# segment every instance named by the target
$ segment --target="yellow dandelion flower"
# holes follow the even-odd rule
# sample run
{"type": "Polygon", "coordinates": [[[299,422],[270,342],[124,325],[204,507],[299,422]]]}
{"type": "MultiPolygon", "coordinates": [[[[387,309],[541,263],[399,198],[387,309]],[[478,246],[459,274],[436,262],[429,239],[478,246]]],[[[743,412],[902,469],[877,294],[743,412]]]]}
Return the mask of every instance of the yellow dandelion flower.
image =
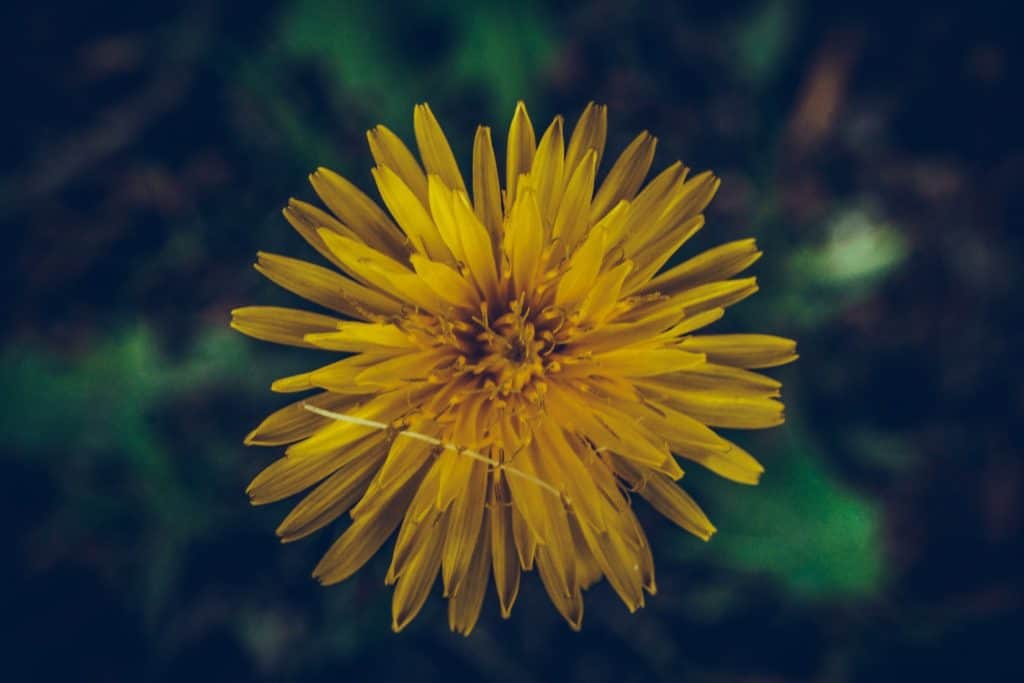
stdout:
{"type": "Polygon", "coordinates": [[[247,307],[233,311],[232,327],[257,339],[343,354],[339,361],[272,383],[274,392],[315,392],[270,415],[246,439],[247,445],[288,446],[283,457],[260,473],[247,489],[254,505],[274,502],[311,489],[276,530],[284,542],[303,538],[348,512],[351,522],[313,571],[324,585],[350,577],[398,530],[386,583],[394,585],[393,628],[400,631],[420,611],[440,572],[451,629],[467,635],[475,625],[492,575],[503,617],[510,615],[523,572],[535,568],[555,607],[575,630],[583,616],[583,591],[604,576],[632,612],[656,589],[651,550],[627,495],[633,491],[682,528],[705,540],[716,530],[695,502],[675,483],[684,475],[677,458],[694,461],[731,480],[754,485],[764,468],[741,448],[711,428],[766,428],[783,422],[779,382],[752,371],[795,360],[793,341],[760,334],[694,334],[723,316],[723,309],[757,292],[755,278],[734,278],[761,256],[753,239],[733,241],[662,270],[672,255],[704,225],[703,211],[720,184],[709,171],[695,175],[677,161],[644,186],[657,141],[645,131],[633,140],[598,184],[596,178],[606,139],[606,107],[590,104],[566,141],[559,115],[538,140],[522,102],[510,122],[502,190],[489,127],[477,128],[469,187],[437,121],[426,104],[415,107],[414,128],[420,160],[384,125],[368,132],[374,179],[387,212],[343,177],[321,167],[309,179],[330,213],[293,198],[283,212],[287,220],[337,270],[261,252],[255,268],[278,285],[342,316],[275,307],[247,307]]]}

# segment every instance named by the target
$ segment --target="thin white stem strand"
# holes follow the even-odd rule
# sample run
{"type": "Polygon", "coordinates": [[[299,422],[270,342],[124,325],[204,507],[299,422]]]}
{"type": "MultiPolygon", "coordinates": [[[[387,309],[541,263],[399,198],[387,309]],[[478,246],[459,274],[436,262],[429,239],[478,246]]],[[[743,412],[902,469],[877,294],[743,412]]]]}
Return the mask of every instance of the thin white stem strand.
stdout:
{"type": "MultiPolygon", "coordinates": [[[[396,436],[404,436],[450,450],[487,464],[506,473],[537,485],[564,500],[565,498],[555,487],[515,467],[496,461],[489,457],[475,451],[455,445],[425,434],[409,430],[396,431],[396,436]]],[[[355,416],[329,411],[306,403],[303,408],[313,413],[337,421],[341,421],[386,431],[391,428],[388,424],[355,416]]]]}

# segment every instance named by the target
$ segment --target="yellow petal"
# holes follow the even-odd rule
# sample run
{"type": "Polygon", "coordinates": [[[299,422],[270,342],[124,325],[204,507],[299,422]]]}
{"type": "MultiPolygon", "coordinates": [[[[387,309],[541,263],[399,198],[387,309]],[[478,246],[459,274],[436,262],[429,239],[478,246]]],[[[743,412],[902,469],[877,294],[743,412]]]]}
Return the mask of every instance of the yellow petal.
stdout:
{"type": "Polygon", "coordinates": [[[586,590],[602,579],[603,573],[586,542],[577,519],[570,517],[570,526],[574,542],[574,553],[576,557],[576,570],[578,582],[581,589],[586,590]]]}
{"type": "Polygon", "coordinates": [[[476,394],[462,400],[457,406],[451,430],[451,442],[466,448],[476,448],[482,444],[486,432],[491,426],[490,422],[481,418],[481,413],[485,408],[485,404],[490,404],[490,400],[484,394],[476,394]]]}
{"type": "Polygon", "coordinates": [[[445,449],[438,461],[437,466],[439,471],[437,492],[435,503],[439,511],[447,510],[455,500],[465,493],[465,488],[473,471],[473,464],[477,461],[453,449],[445,449]]]}
{"type": "Polygon", "coordinates": [[[572,591],[567,593],[563,587],[565,580],[561,577],[553,559],[554,548],[545,547],[539,548],[536,557],[538,573],[549,597],[556,608],[574,631],[580,631],[583,615],[583,600],[579,585],[573,587],[572,591]]]}
{"type": "Polygon", "coordinates": [[[618,302],[622,288],[626,278],[633,269],[633,262],[626,260],[598,277],[584,300],[579,312],[580,320],[588,324],[596,326],[603,322],[618,302]]]}
{"type": "MultiPolygon", "coordinates": [[[[459,400],[468,392],[476,388],[475,376],[468,374],[461,374],[439,384],[433,384],[436,390],[418,407],[422,413],[430,415],[442,415],[450,412],[459,400]]],[[[438,361],[431,361],[432,367],[443,364],[446,368],[458,363],[457,357],[449,350],[450,355],[444,356],[438,361]]]]}
{"type": "MultiPolygon", "coordinates": [[[[547,523],[546,514],[548,507],[545,497],[552,496],[551,492],[539,486],[534,482],[523,477],[509,476],[507,480],[514,509],[521,515],[533,537],[540,544],[547,542],[545,535],[547,531],[547,523]]],[[[535,459],[530,453],[534,447],[532,444],[522,449],[511,462],[515,469],[533,478],[539,478],[535,470],[534,463],[535,459]]]]}
{"type": "Polygon", "coordinates": [[[488,568],[491,563],[491,548],[489,514],[485,514],[475,549],[470,558],[470,563],[458,591],[451,597],[448,607],[449,626],[452,631],[468,636],[477,622],[488,584],[488,568]]]}
{"type": "Polygon", "coordinates": [[[278,392],[287,393],[304,391],[316,388],[325,389],[332,393],[351,396],[371,394],[379,391],[379,387],[359,385],[356,379],[360,373],[369,367],[393,357],[395,353],[394,348],[381,353],[363,353],[347,357],[340,361],[303,373],[279,379],[272,384],[271,389],[278,392]]]}
{"type": "Polygon", "coordinates": [[[677,199],[679,193],[684,187],[684,179],[688,170],[682,163],[677,161],[665,169],[647,184],[631,202],[629,215],[623,230],[626,255],[630,256],[638,251],[635,247],[637,242],[646,243],[648,239],[640,236],[647,236],[667,210],[677,199]]]}
{"type": "Polygon", "coordinates": [[[603,263],[608,261],[610,256],[620,261],[624,254],[618,246],[624,234],[624,228],[630,212],[631,204],[626,200],[622,200],[617,204],[595,224],[592,230],[604,229],[608,236],[605,242],[605,249],[601,259],[603,263]]]}
{"type": "Polygon", "coordinates": [[[320,167],[309,177],[314,189],[324,202],[359,239],[368,245],[396,259],[401,259],[408,251],[405,239],[395,225],[377,204],[348,180],[328,169],[320,167]]]}
{"type": "Polygon", "coordinates": [[[479,309],[480,296],[472,284],[456,270],[447,265],[426,258],[415,253],[411,258],[412,264],[424,287],[435,294],[437,298],[442,300],[453,306],[467,310],[474,311],[479,309]]]}
{"type": "Polygon", "coordinates": [[[580,523],[585,523],[599,531],[603,531],[605,527],[600,504],[601,495],[580,456],[566,438],[562,429],[551,419],[541,421],[536,432],[536,438],[543,457],[549,461],[555,480],[560,483],[555,488],[565,488],[571,507],[580,523]]]}
{"type": "Polygon", "coordinates": [[[417,251],[435,260],[450,263],[454,262],[451,254],[444,242],[428,210],[398,175],[387,166],[378,166],[371,171],[384,203],[417,251]]]}
{"type": "Polygon", "coordinates": [[[626,283],[625,291],[630,294],[638,287],[649,281],[687,241],[704,226],[704,217],[700,215],[691,218],[669,231],[661,238],[653,241],[648,245],[633,255],[634,261],[639,265],[626,283]]]}
{"type": "Polygon", "coordinates": [[[635,466],[623,459],[619,458],[615,468],[623,474],[632,488],[645,499],[661,514],[685,530],[706,541],[715,533],[716,529],[700,507],[677,483],[662,474],[635,466]]]}
{"type": "Polygon", "coordinates": [[[309,436],[322,427],[331,423],[330,419],[316,414],[306,409],[306,404],[334,411],[343,411],[360,403],[363,399],[357,396],[340,396],[328,393],[320,393],[303,399],[276,411],[266,418],[244,438],[246,445],[272,446],[293,443],[309,436]]]}
{"type": "Polygon", "coordinates": [[[428,183],[429,201],[429,208],[433,222],[442,239],[457,263],[464,263],[466,259],[463,248],[461,233],[461,226],[456,223],[453,211],[453,192],[436,174],[430,174],[428,183]]]}
{"type": "Polygon", "coordinates": [[[716,308],[725,308],[745,299],[757,292],[758,287],[756,278],[751,277],[704,284],[668,297],[661,298],[649,304],[641,305],[621,315],[621,320],[636,320],[659,314],[663,311],[672,310],[691,316],[716,308]]]}
{"type": "Polygon", "coordinates": [[[424,279],[427,285],[435,290],[441,298],[452,300],[457,304],[468,301],[470,309],[479,310],[479,298],[463,277],[470,278],[481,292],[496,299],[498,295],[498,280],[493,247],[486,229],[481,225],[469,204],[468,199],[463,192],[449,190],[437,176],[430,175],[430,204],[433,218],[439,232],[458,264],[459,272],[452,271],[453,275],[463,281],[462,284],[448,281],[452,276],[441,273],[427,275],[424,279]]]}
{"type": "Polygon", "coordinates": [[[372,353],[364,353],[348,357],[342,360],[314,370],[304,375],[299,375],[287,379],[297,387],[301,386],[299,378],[306,377],[309,385],[313,387],[318,387],[334,393],[351,395],[371,393],[377,391],[375,387],[361,386],[356,380],[359,374],[369,367],[390,358],[395,354],[393,350],[387,353],[378,354],[372,353]]]}
{"type": "Polygon", "coordinates": [[[633,322],[619,323],[607,322],[589,331],[577,335],[564,347],[565,353],[570,355],[590,353],[620,349],[641,343],[663,339],[679,320],[680,314],[673,310],[663,310],[657,314],[633,322]]]}
{"type": "Polygon", "coordinates": [[[415,490],[413,484],[389,490],[389,495],[378,497],[378,505],[372,512],[355,519],[342,536],[334,543],[314,569],[313,576],[326,585],[339,582],[349,577],[365,564],[367,560],[375,554],[397,527],[415,490]]]}
{"type": "Polygon", "coordinates": [[[639,569],[639,563],[635,555],[619,535],[611,531],[599,534],[581,526],[581,531],[595,561],[608,579],[611,586],[627,606],[630,612],[634,612],[644,604],[643,593],[643,582],[639,569]]]}
{"type": "Polygon", "coordinates": [[[440,312],[442,308],[440,301],[432,290],[425,288],[420,277],[397,262],[361,243],[326,231],[321,231],[321,236],[325,243],[342,265],[344,269],[354,277],[365,282],[375,288],[389,293],[413,306],[434,312],[440,312]]]}
{"type": "MultiPolygon", "coordinates": [[[[689,416],[671,408],[662,402],[651,400],[643,402],[633,402],[619,401],[614,406],[666,440],[675,449],[697,448],[718,453],[730,450],[730,444],[707,426],[689,416]]],[[[611,410],[613,406],[605,406],[604,409],[611,410]]]]}
{"type": "Polygon", "coordinates": [[[330,270],[299,260],[259,251],[256,270],[283,288],[313,302],[353,317],[366,319],[397,314],[400,310],[400,303],[378,292],[360,285],[352,280],[330,270]]]}
{"type": "Polygon", "coordinates": [[[591,220],[596,222],[611,208],[621,200],[631,200],[636,194],[645,179],[653,160],[657,139],[644,130],[631,142],[616,161],[595,196],[591,208],[591,220]]]}
{"type": "Polygon", "coordinates": [[[533,569],[537,546],[537,537],[531,530],[523,516],[515,505],[511,505],[512,517],[512,530],[517,554],[522,570],[529,571],[533,569]]]}
{"type": "Polygon", "coordinates": [[[585,384],[587,391],[604,400],[625,401],[629,403],[639,403],[642,395],[637,391],[636,384],[639,380],[635,378],[628,379],[620,376],[613,375],[593,374],[588,377],[585,384]]]}
{"type": "Polygon", "coordinates": [[[320,229],[327,229],[333,232],[356,240],[360,239],[358,235],[342,224],[335,218],[317,207],[305,202],[292,198],[287,206],[282,209],[282,214],[292,227],[312,246],[324,257],[335,265],[341,267],[333,253],[326,246],[318,233],[320,229]]]}
{"type": "Polygon", "coordinates": [[[465,262],[471,276],[488,301],[496,301],[499,296],[499,286],[497,266],[494,256],[494,247],[487,229],[482,225],[473,212],[465,195],[457,192],[453,198],[453,214],[455,222],[460,228],[460,233],[465,262]]]}
{"type": "Polygon", "coordinates": [[[511,262],[513,289],[516,295],[523,292],[532,292],[536,286],[536,276],[542,269],[541,257],[544,245],[542,217],[533,190],[527,189],[520,193],[520,198],[513,207],[506,229],[504,249],[511,262]]]}
{"type": "Polygon", "coordinates": [[[564,190],[563,180],[565,153],[563,134],[563,118],[557,115],[542,137],[531,167],[531,179],[537,193],[538,204],[546,227],[551,226],[554,222],[564,190]]]}
{"type": "Polygon", "coordinates": [[[468,461],[467,475],[443,484],[451,485],[457,482],[459,487],[452,499],[449,521],[445,536],[442,567],[442,574],[446,595],[457,595],[462,589],[464,580],[468,575],[473,557],[481,554],[483,541],[489,541],[481,530],[483,522],[486,494],[487,464],[459,455],[462,461],[468,461]]]}
{"type": "Polygon", "coordinates": [[[438,572],[441,563],[444,535],[436,533],[426,533],[413,556],[408,567],[397,583],[394,593],[392,605],[392,630],[398,633],[413,620],[422,608],[429,594],[438,572]]]}
{"type": "Polygon", "coordinates": [[[339,321],[333,331],[307,334],[304,339],[318,348],[335,351],[352,352],[376,351],[381,352],[398,352],[404,349],[413,349],[417,346],[409,336],[393,324],[339,321]]]}
{"type": "Polygon", "coordinates": [[[600,270],[607,239],[607,230],[595,226],[581,246],[573,253],[566,270],[560,280],[556,290],[555,302],[557,306],[567,309],[582,301],[586,295],[592,288],[600,270]]]}
{"type": "Polygon", "coordinates": [[[543,489],[542,507],[545,524],[538,553],[542,547],[550,560],[553,582],[560,587],[564,595],[570,596],[579,590],[575,572],[576,563],[571,551],[574,547],[568,520],[568,513],[563,498],[566,494],[566,483],[561,480],[559,468],[553,461],[550,453],[546,454],[541,451],[539,442],[535,442],[527,450],[528,458],[519,458],[530,463],[526,469],[532,473],[540,480],[555,486],[561,492],[561,496],[557,496],[549,490],[543,489]]]}
{"type": "Polygon", "coordinates": [[[777,397],[782,384],[775,379],[748,370],[721,365],[708,363],[683,372],[669,374],[647,380],[694,391],[710,391],[743,397],[777,397]]]}
{"type": "MultiPolygon", "coordinates": [[[[355,417],[389,423],[409,413],[412,407],[431,391],[432,387],[421,382],[377,394],[365,402],[347,409],[346,413],[355,417]]],[[[373,432],[375,428],[346,421],[336,420],[325,426],[309,438],[290,446],[286,452],[289,456],[300,458],[344,447],[357,438],[373,432]]]]}
{"type": "Polygon", "coordinates": [[[711,283],[696,287],[672,298],[674,304],[685,309],[688,315],[694,315],[698,312],[720,307],[725,308],[745,299],[758,291],[757,279],[752,277],[711,283]]]}
{"type": "Polygon", "coordinates": [[[439,365],[449,362],[449,358],[434,349],[399,355],[379,362],[367,367],[357,374],[355,380],[357,384],[366,385],[376,385],[380,387],[386,387],[426,380],[439,365]]]}
{"type": "Polygon", "coordinates": [[[510,127],[507,145],[506,168],[506,184],[505,205],[507,210],[514,205],[517,199],[517,186],[520,175],[529,173],[532,166],[536,148],[536,140],[534,130],[523,102],[519,101],[516,106],[515,112],[510,127]]]}
{"type": "Polygon", "coordinates": [[[371,458],[375,463],[379,463],[383,456],[384,434],[363,434],[344,446],[304,458],[286,457],[277,460],[258,474],[246,489],[254,506],[275,502],[296,494],[319,482],[342,468],[359,468],[359,463],[367,458],[371,458]]]}
{"type": "Polygon", "coordinates": [[[390,286],[390,281],[379,275],[383,273],[410,273],[411,271],[402,263],[356,239],[337,234],[321,228],[318,232],[319,238],[340,267],[353,277],[379,290],[386,292],[390,286]]]}
{"type": "Polygon", "coordinates": [[[434,504],[437,495],[440,469],[438,460],[429,468],[405,514],[402,525],[396,540],[391,563],[385,579],[386,585],[392,585],[405,573],[419,549],[426,541],[427,535],[439,535],[437,531],[444,528],[437,525],[445,518],[434,504]]]}
{"type": "Polygon", "coordinates": [[[720,182],[711,172],[703,172],[685,182],[680,190],[675,192],[667,208],[643,230],[633,234],[626,246],[626,254],[639,264],[638,270],[627,283],[627,291],[644,284],[662,268],[671,256],[704,225],[702,211],[717,192],[720,182]]]}
{"type": "MultiPolygon", "coordinates": [[[[631,256],[648,251],[657,243],[679,229],[680,225],[684,224],[700,214],[713,197],[720,183],[718,179],[708,170],[686,179],[687,169],[683,168],[675,173],[674,178],[663,173],[666,183],[661,186],[666,191],[656,205],[648,203],[648,221],[636,227],[631,233],[626,246],[627,254],[631,256]]],[[[651,190],[652,183],[644,192],[651,190]]]]}
{"type": "Polygon", "coordinates": [[[512,526],[512,505],[505,484],[498,479],[499,474],[495,472],[490,505],[491,541],[491,553],[495,585],[503,618],[508,618],[518,593],[520,578],[520,564],[518,560],[512,526]],[[496,493],[504,488],[504,494],[496,493]]]}
{"type": "Polygon", "coordinates": [[[589,221],[590,204],[592,199],[596,172],[597,156],[595,150],[589,150],[575,169],[570,178],[556,216],[552,233],[553,237],[558,240],[559,250],[556,250],[556,258],[573,253],[578,243],[586,234],[590,226],[589,221]]]}
{"type": "Polygon", "coordinates": [[[276,532],[283,542],[291,542],[309,535],[330,523],[346,511],[361,498],[388,451],[383,447],[372,448],[365,456],[351,462],[349,466],[342,466],[302,500],[280,524],[276,532]]]}
{"type": "Polygon", "coordinates": [[[416,106],[414,110],[414,131],[418,147],[428,174],[437,174],[450,189],[465,191],[466,187],[451,149],[442,129],[428,105],[424,103],[416,106]]]}
{"type": "Polygon", "coordinates": [[[392,169],[403,181],[421,202],[424,206],[428,206],[427,177],[413,155],[399,137],[383,125],[379,125],[367,132],[367,136],[372,155],[378,166],[386,166],[392,169]]]}
{"type": "Polygon", "coordinates": [[[737,445],[719,436],[696,420],[683,413],[664,404],[651,401],[649,405],[657,411],[660,416],[649,420],[668,441],[672,451],[684,458],[697,462],[725,478],[744,484],[757,484],[764,469],[751,455],[737,445]]]}
{"type": "MultiPolygon", "coordinates": [[[[394,439],[385,461],[373,485],[380,489],[386,489],[398,483],[403,483],[425,464],[432,461],[430,455],[431,445],[418,440],[404,437],[394,439]]],[[[427,428],[422,425],[410,425],[410,429],[423,433],[427,428]]],[[[358,515],[362,510],[358,507],[352,511],[354,516],[358,515]]]]}
{"type": "Polygon", "coordinates": [[[500,245],[501,241],[503,220],[500,183],[492,141],[490,127],[479,126],[475,137],[473,152],[473,189],[474,211],[481,224],[486,228],[494,245],[500,245]]]}
{"type": "Polygon", "coordinates": [[[693,351],[707,354],[709,362],[745,368],[764,368],[777,366],[791,362],[797,358],[795,341],[777,336],[757,334],[730,334],[726,335],[700,335],[687,338],[682,342],[681,347],[693,351]]]}
{"type": "Polygon", "coordinates": [[[692,315],[688,315],[656,338],[660,342],[670,343],[675,340],[696,330],[701,329],[721,319],[724,315],[724,308],[713,308],[692,315]]]}
{"type": "Polygon", "coordinates": [[[718,391],[698,391],[669,387],[655,383],[646,383],[639,379],[638,384],[661,401],[666,401],[682,412],[709,426],[739,429],[761,429],[776,426],[784,422],[783,406],[780,402],[769,397],[746,397],[732,395],[718,391]]]}
{"type": "Polygon", "coordinates": [[[658,473],[651,473],[646,486],[639,490],[640,495],[646,499],[659,512],[685,530],[706,541],[715,533],[716,529],[695,501],[674,482],[658,473]]]}
{"type": "Polygon", "coordinates": [[[658,470],[677,478],[682,477],[682,472],[675,463],[662,436],[654,433],[647,427],[634,421],[627,416],[606,406],[602,406],[598,411],[600,419],[617,438],[615,446],[610,450],[636,462],[658,470]]]}
{"type": "Polygon", "coordinates": [[[565,166],[567,173],[573,174],[578,166],[585,158],[589,151],[593,150],[595,155],[595,166],[599,165],[604,150],[607,130],[607,107],[603,105],[597,105],[591,102],[585,108],[572,133],[567,150],[565,166]]]}
{"type": "Polygon", "coordinates": [[[271,390],[275,392],[284,393],[294,393],[306,391],[314,388],[315,385],[311,382],[311,377],[312,373],[307,372],[277,379],[271,385],[271,390]]]}
{"type": "Polygon", "coordinates": [[[702,253],[666,271],[647,283],[637,291],[641,293],[656,291],[671,294],[716,280],[724,280],[744,270],[758,260],[763,252],[758,251],[755,239],[744,239],[725,244],[702,253]]]}
{"type": "MultiPolygon", "coordinates": [[[[586,441],[579,434],[566,430],[565,436],[583,462],[595,486],[601,492],[602,517],[606,526],[611,523],[608,518],[609,514],[613,515],[623,507],[628,507],[629,502],[622,494],[621,487],[612,470],[607,463],[596,451],[597,445],[586,441]]],[[[605,450],[601,453],[606,455],[611,451],[605,450]]]]}
{"type": "Polygon", "coordinates": [[[758,483],[765,468],[745,450],[729,441],[730,450],[723,453],[703,451],[692,447],[679,451],[680,456],[697,462],[723,477],[739,483],[754,485],[758,483]]]}
{"type": "Polygon", "coordinates": [[[674,372],[701,364],[705,360],[703,355],[678,349],[665,348],[641,349],[629,348],[595,354],[586,364],[581,364],[581,368],[592,364],[602,374],[615,374],[627,377],[643,377],[674,372]]]}
{"type": "Polygon", "coordinates": [[[306,334],[336,330],[340,321],[335,318],[302,310],[268,306],[251,306],[232,310],[231,327],[248,336],[265,341],[307,348],[317,347],[304,339],[306,334]]]}
{"type": "Polygon", "coordinates": [[[640,542],[636,548],[636,556],[642,584],[645,591],[652,595],[656,593],[656,587],[653,558],[650,545],[647,541],[645,533],[636,516],[631,509],[626,517],[633,529],[633,533],[640,542]]]}
{"type": "Polygon", "coordinates": [[[598,448],[612,450],[653,467],[670,467],[675,463],[664,444],[655,443],[641,435],[629,422],[616,415],[609,417],[603,410],[595,409],[595,402],[589,397],[553,383],[549,386],[547,406],[552,416],[558,423],[573,426],[575,430],[598,448]]]}

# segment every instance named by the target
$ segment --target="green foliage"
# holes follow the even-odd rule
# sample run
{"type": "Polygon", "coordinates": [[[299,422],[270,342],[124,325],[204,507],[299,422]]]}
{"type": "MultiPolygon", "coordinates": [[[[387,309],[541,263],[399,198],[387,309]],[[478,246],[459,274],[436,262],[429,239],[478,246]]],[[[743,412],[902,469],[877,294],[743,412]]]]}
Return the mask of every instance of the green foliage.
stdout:
{"type": "Polygon", "coordinates": [[[198,340],[190,353],[178,363],[162,356],[153,333],[143,326],[114,332],[107,340],[72,360],[48,352],[22,348],[8,349],[0,359],[0,380],[18,400],[9,403],[0,419],[15,449],[41,451],[63,448],[73,435],[76,452],[106,452],[141,469],[160,467],[159,438],[150,419],[161,407],[179,397],[230,380],[246,382],[255,390],[248,368],[245,340],[224,329],[212,329],[198,340]]]}
{"type": "Polygon", "coordinates": [[[402,61],[395,53],[399,46],[388,36],[393,34],[388,16],[374,11],[374,3],[361,1],[335,2],[328,0],[300,0],[285,6],[279,24],[281,45],[288,57],[301,60],[314,60],[337,86],[337,94],[359,99],[366,98],[374,103],[374,108],[383,119],[393,120],[408,114],[410,93],[418,91],[416,74],[402,67],[402,61]]]}
{"type": "Polygon", "coordinates": [[[814,447],[808,435],[791,425],[773,439],[761,439],[755,451],[768,470],[757,487],[737,489],[736,485],[699,476],[693,490],[708,494],[706,507],[720,531],[705,548],[720,566],[743,572],[767,574],[797,597],[812,600],[863,598],[875,594],[882,576],[883,557],[879,539],[881,519],[874,503],[846,486],[826,467],[822,452],[814,447]]]}
{"type": "Polygon", "coordinates": [[[887,276],[904,262],[908,254],[906,240],[898,229],[861,207],[837,211],[825,227],[825,240],[818,244],[808,244],[793,251],[787,262],[787,282],[779,291],[771,294],[786,317],[802,328],[808,329],[821,324],[873,294],[884,283],[887,276]]]}
{"type": "Polygon", "coordinates": [[[777,76],[790,49],[795,33],[795,22],[799,4],[793,0],[766,0],[761,2],[746,20],[738,24],[732,36],[734,67],[739,76],[754,85],[765,85],[777,76]]]}
{"type": "Polygon", "coordinates": [[[459,80],[476,85],[488,93],[492,121],[503,122],[510,119],[516,100],[528,99],[529,93],[535,92],[540,76],[549,65],[556,52],[553,29],[544,13],[531,3],[481,3],[465,2],[464,11],[457,13],[462,37],[453,56],[453,70],[459,80]]]}
{"type": "MultiPolygon", "coordinates": [[[[252,376],[248,342],[224,327],[207,331],[179,361],[162,354],[153,332],[142,326],[113,332],[107,340],[71,358],[31,348],[9,348],[0,359],[0,382],[16,400],[9,401],[0,418],[0,426],[9,437],[5,457],[20,459],[23,466],[46,469],[61,491],[50,521],[57,534],[87,537],[97,529],[135,530],[117,542],[136,547],[136,555],[118,559],[141,568],[133,575],[151,617],[161,607],[177,577],[178,563],[185,545],[228,524],[231,509],[243,509],[241,492],[195,485],[195,481],[223,482],[236,480],[241,462],[240,429],[210,435],[210,439],[171,439],[165,419],[174,403],[193,399],[196,395],[225,385],[254,395],[265,390],[265,383],[252,376]]],[[[204,421],[192,419],[184,428],[202,431],[204,421]]]]}
{"type": "Polygon", "coordinates": [[[791,257],[791,264],[800,276],[834,289],[855,289],[864,292],[901,263],[906,256],[907,248],[902,234],[892,226],[875,218],[870,212],[862,209],[853,209],[837,213],[826,227],[828,241],[819,248],[799,251],[791,257]]]}
{"type": "Polygon", "coordinates": [[[1,425],[13,436],[15,448],[45,449],[64,445],[69,435],[74,435],[79,449],[91,451],[105,450],[115,446],[128,458],[139,463],[153,462],[154,437],[146,421],[145,412],[169,382],[164,365],[156,356],[152,335],[141,329],[115,336],[73,363],[57,357],[27,349],[9,349],[4,356],[0,371],[4,383],[19,399],[6,408],[1,425]]]}
{"type": "Polygon", "coordinates": [[[514,103],[536,89],[539,76],[554,54],[553,30],[544,12],[531,3],[479,3],[466,1],[427,5],[412,2],[400,8],[401,21],[379,11],[379,3],[363,0],[341,3],[328,0],[298,0],[287,7],[280,19],[281,44],[293,58],[315,60],[335,87],[338,112],[345,112],[350,101],[373,102],[373,116],[404,131],[413,103],[447,97],[471,87],[484,93],[493,118],[502,121],[509,117],[514,103]]]}

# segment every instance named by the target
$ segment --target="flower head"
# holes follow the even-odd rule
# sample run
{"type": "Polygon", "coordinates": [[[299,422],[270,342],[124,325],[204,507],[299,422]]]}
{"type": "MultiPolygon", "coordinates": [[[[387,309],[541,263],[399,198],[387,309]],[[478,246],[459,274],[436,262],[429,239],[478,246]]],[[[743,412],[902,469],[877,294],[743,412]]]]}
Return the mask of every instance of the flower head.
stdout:
{"type": "Polygon", "coordinates": [[[679,526],[706,540],[716,529],[676,481],[684,474],[676,457],[694,461],[733,481],[755,484],[763,467],[745,451],[710,428],[764,428],[783,422],[779,382],[751,371],[796,359],[793,341],[755,334],[696,334],[758,288],[753,278],[734,278],[761,255],[752,239],[731,242],[664,269],[671,256],[705,223],[702,213],[720,184],[709,171],[692,176],[677,161],[644,186],[657,140],[645,132],[633,140],[598,184],[597,177],[606,137],[606,108],[590,104],[565,143],[562,118],[557,116],[538,142],[525,108],[520,102],[510,125],[502,190],[489,128],[477,128],[469,185],[428,105],[416,106],[414,120],[419,159],[383,125],[368,132],[376,185],[387,211],[342,177],[324,168],[311,175],[312,185],[331,213],[293,198],[283,212],[288,221],[335,269],[262,252],[255,267],[273,282],[339,315],[272,307],[247,307],[233,311],[232,327],[257,339],[343,354],[323,367],[273,382],[274,392],[314,392],[269,416],[245,440],[251,445],[288,446],[285,456],[262,471],[247,489],[254,505],[276,501],[312,488],[277,529],[284,542],[304,537],[347,513],[351,520],[313,572],[324,585],[352,576],[398,530],[387,581],[394,584],[393,629],[400,630],[415,617],[441,573],[451,629],[468,634],[476,623],[491,575],[506,618],[517,596],[521,572],[535,568],[552,602],[573,628],[580,628],[584,590],[604,576],[632,612],[656,591],[652,555],[627,493],[634,492],[679,526]]]}

